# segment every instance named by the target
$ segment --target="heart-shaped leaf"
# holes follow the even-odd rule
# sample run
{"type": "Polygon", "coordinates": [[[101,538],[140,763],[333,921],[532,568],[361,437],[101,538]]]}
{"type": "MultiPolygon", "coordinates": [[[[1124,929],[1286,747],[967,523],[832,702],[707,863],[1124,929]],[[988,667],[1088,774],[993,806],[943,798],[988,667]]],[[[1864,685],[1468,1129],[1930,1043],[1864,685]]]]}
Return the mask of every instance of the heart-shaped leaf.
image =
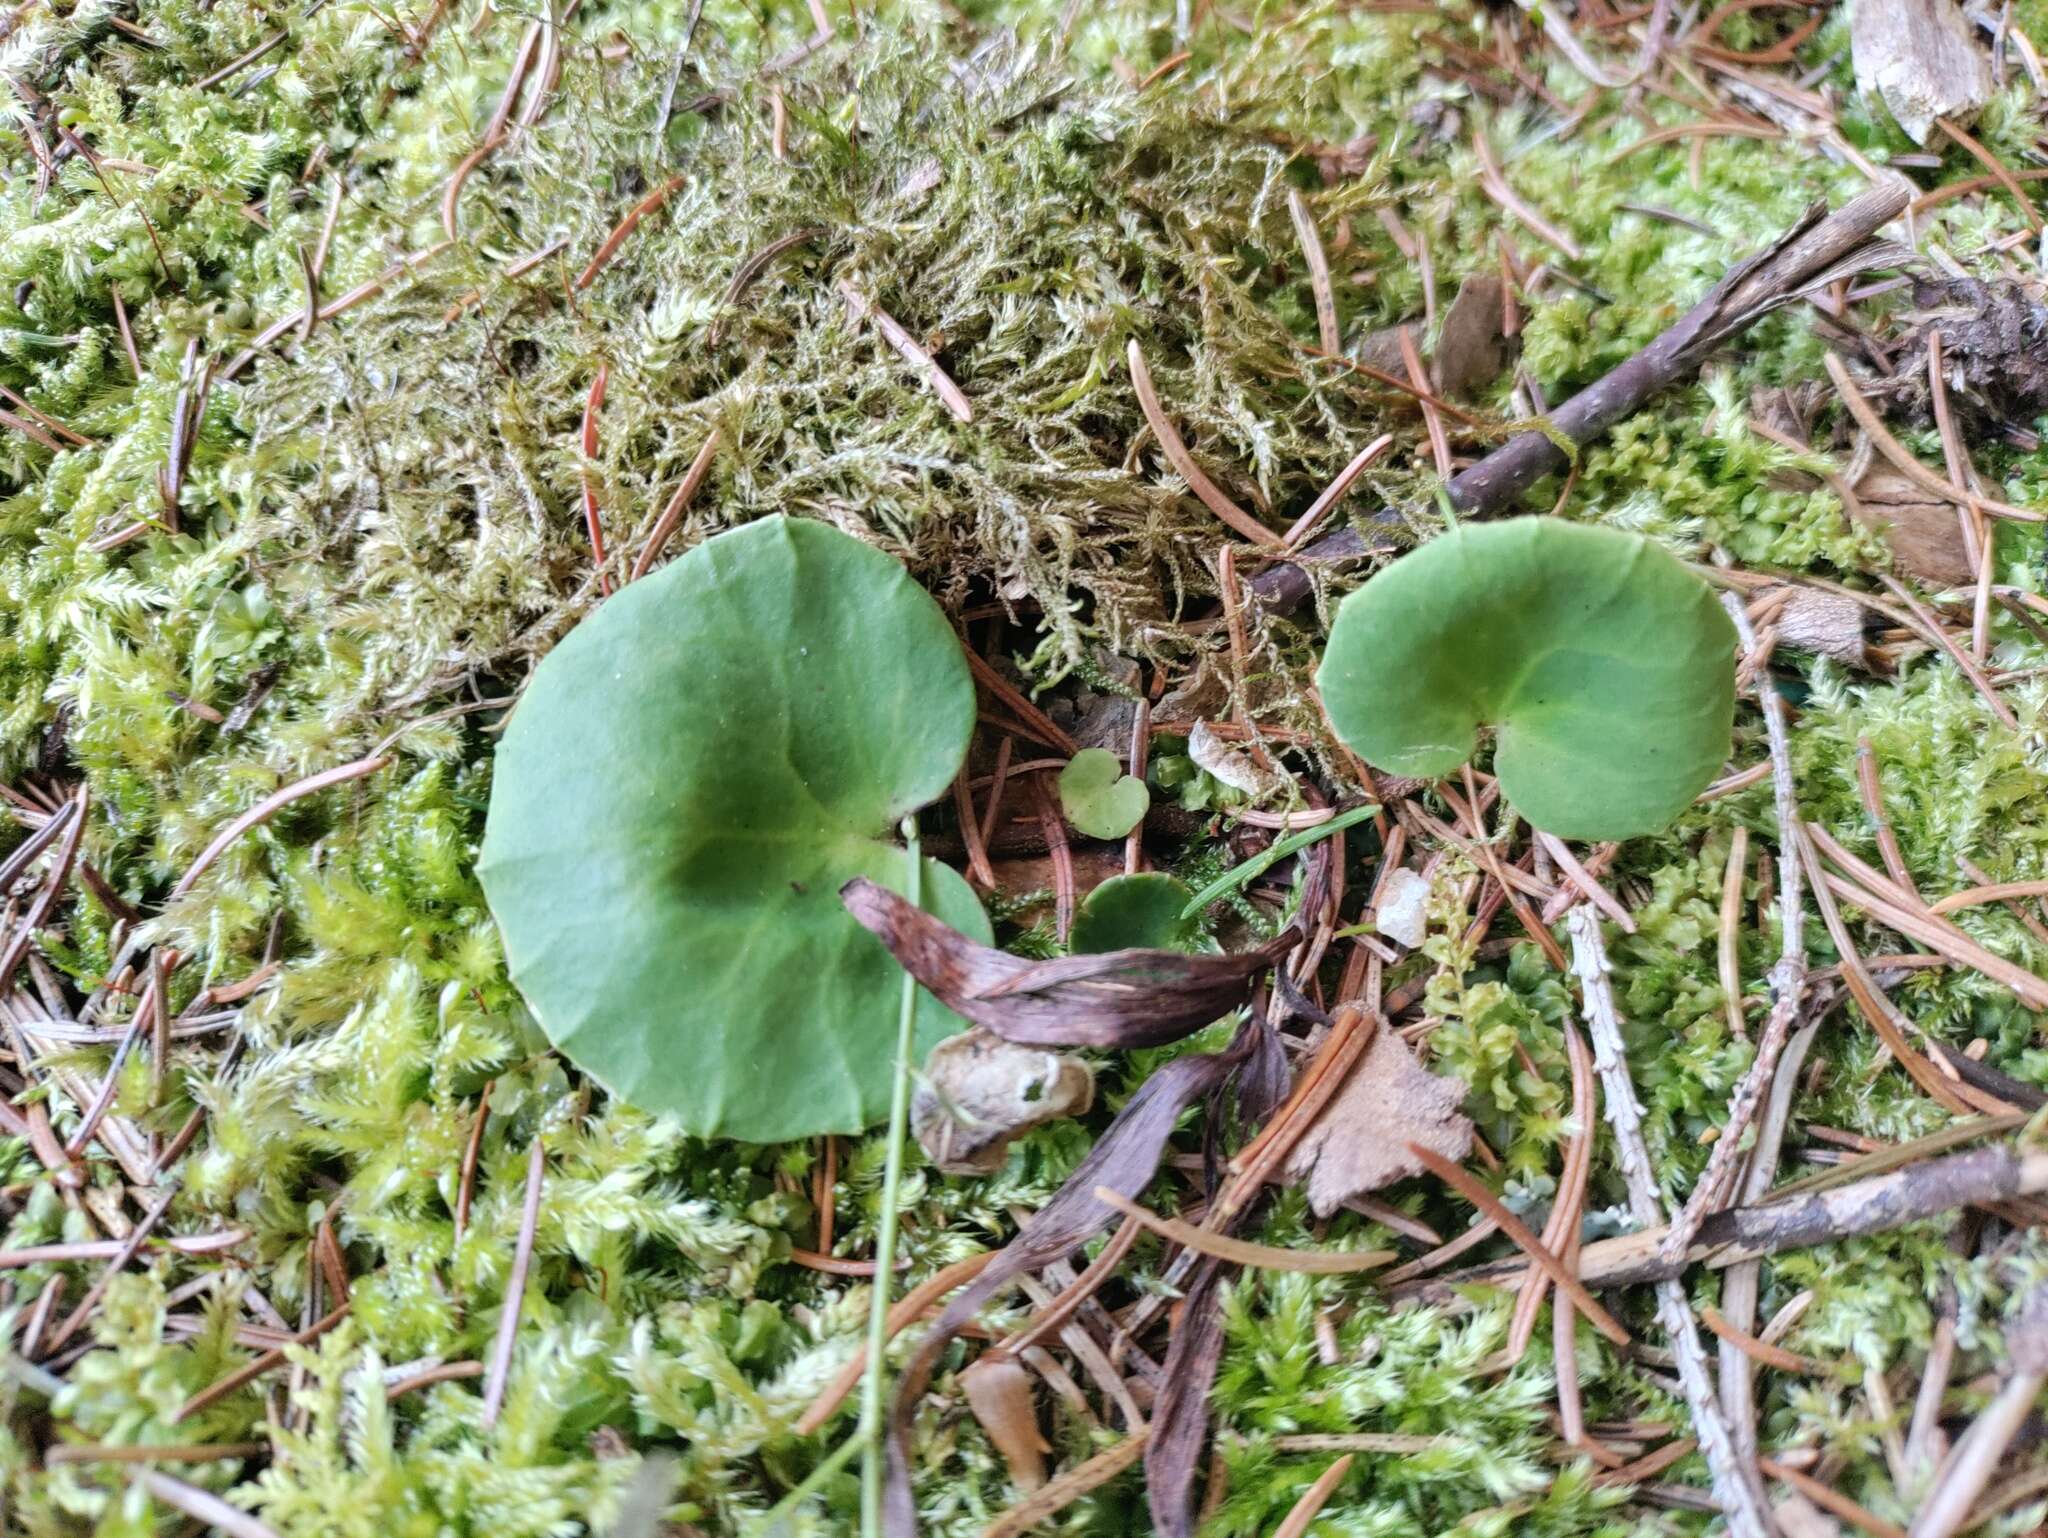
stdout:
{"type": "Polygon", "coordinates": [[[1148,872],[1113,877],[1097,886],[1080,905],[1068,939],[1073,953],[1096,953],[1135,948],[1195,951],[1202,948],[1199,924],[1181,917],[1195,895],[1186,884],[1167,874],[1148,872]]]}
{"type": "Polygon", "coordinates": [[[1121,763],[1113,753],[1098,747],[1078,751],[1059,775],[1058,786],[1063,811],[1068,822],[1088,837],[1106,840],[1123,839],[1145,816],[1150,804],[1149,789],[1141,778],[1123,775],[1121,763]]]}
{"type": "MultiPolygon", "coordinates": [[[[865,1128],[887,1113],[902,976],[887,952],[839,906],[838,888],[860,875],[902,889],[907,856],[883,838],[900,817],[945,792],[964,757],[977,705],[957,640],[939,608],[889,556],[821,523],[774,517],[719,536],[619,593],[557,646],[536,671],[500,746],[480,870],[515,979],[552,1041],[615,1094],[678,1120],[689,1133],[767,1142],[865,1128]]],[[[986,940],[989,923],[963,879],[929,860],[921,870],[926,904],[953,926],[986,940]]],[[[928,998],[919,1005],[918,1055],[962,1025],[928,998]]]]}
{"type": "Polygon", "coordinates": [[[1389,566],[1343,602],[1317,678],[1336,734],[1370,763],[1393,774],[1431,778],[1453,771],[1473,753],[1481,726],[1496,728],[1494,767],[1506,796],[1534,826],[1564,838],[1616,839],[1658,832],[1683,811],[1728,758],[1733,714],[1735,631],[1705,584],[1659,546],[1633,534],[1533,517],[1460,527],[1389,566]]]}

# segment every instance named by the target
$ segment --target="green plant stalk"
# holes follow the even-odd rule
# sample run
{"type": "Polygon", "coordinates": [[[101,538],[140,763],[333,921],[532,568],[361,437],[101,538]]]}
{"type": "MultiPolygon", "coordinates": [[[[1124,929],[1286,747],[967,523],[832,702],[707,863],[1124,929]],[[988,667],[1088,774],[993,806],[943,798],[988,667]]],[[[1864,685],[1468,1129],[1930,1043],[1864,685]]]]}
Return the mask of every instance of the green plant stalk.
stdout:
{"type": "Polygon", "coordinates": [[[1279,861],[1320,840],[1352,826],[1376,814],[1380,809],[1376,803],[1364,803],[1325,822],[1282,839],[1263,852],[1247,859],[1197,893],[1183,909],[1179,917],[1184,921],[1194,919],[1214,901],[1254,879],[1279,861]]]}
{"type": "MultiPolygon", "coordinates": [[[[909,1114],[911,1060],[917,999],[917,983],[906,971],[903,981],[887,1138],[887,1152],[881,1198],[860,1419],[856,1440],[865,1448],[861,1496],[861,1530],[864,1538],[880,1538],[884,1453],[881,1435],[888,1336],[887,1323],[897,1230],[897,1208],[904,1163],[904,1140],[909,1114]]],[[[914,813],[904,818],[901,826],[908,858],[905,896],[914,906],[921,902],[921,862],[918,827],[914,813]]]]}
{"type": "Polygon", "coordinates": [[[749,1538],[774,1538],[783,1530],[782,1521],[805,1499],[841,1470],[855,1453],[874,1444],[862,1426],[831,1452],[810,1473],[749,1527],[749,1538]]]}

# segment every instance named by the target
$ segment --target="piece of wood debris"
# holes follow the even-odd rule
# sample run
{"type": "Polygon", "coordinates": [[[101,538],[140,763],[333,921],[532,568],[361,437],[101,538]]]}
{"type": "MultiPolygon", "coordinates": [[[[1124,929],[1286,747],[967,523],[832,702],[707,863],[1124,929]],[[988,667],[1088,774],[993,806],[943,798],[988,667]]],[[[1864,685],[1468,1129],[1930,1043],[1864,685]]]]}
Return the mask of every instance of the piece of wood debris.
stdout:
{"type": "Polygon", "coordinates": [[[1877,96],[1915,143],[1926,145],[1937,118],[1970,121],[1994,93],[1988,58],[1974,42],[1969,21],[1954,0],[1855,0],[1851,10],[1851,51],[1858,89],[1877,96]]]}

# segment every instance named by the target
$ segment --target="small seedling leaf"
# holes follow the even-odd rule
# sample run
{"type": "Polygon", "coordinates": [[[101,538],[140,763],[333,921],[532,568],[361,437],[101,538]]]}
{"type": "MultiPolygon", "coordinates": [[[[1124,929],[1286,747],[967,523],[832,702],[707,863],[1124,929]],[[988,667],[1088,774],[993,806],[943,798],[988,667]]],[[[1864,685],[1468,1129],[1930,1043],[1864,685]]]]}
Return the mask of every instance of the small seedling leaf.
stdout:
{"type": "Polygon", "coordinates": [[[1704,583],[1659,546],[1633,534],[1534,517],[1460,527],[1391,565],[1344,601],[1317,678],[1339,737],[1374,766],[1394,774],[1434,779],[1455,769],[1474,752],[1481,726],[1496,730],[1494,769],[1509,800],[1535,827],[1565,838],[1618,839],[1658,832],[1680,814],[1727,760],[1733,727],[1735,631],[1704,583]]]}
{"type": "Polygon", "coordinates": [[[1123,839],[1145,816],[1151,800],[1144,780],[1124,774],[1117,756],[1105,749],[1089,748],[1076,753],[1059,777],[1058,788],[1065,819],[1086,836],[1106,840],[1123,839]]]}
{"type": "Polygon", "coordinates": [[[1081,904],[1070,933],[1070,949],[1076,953],[1096,953],[1133,948],[1193,951],[1203,949],[1200,925],[1181,916],[1196,895],[1182,881],[1161,873],[1141,873],[1114,877],[1098,885],[1081,904]]]}
{"type": "MultiPolygon", "coordinates": [[[[902,816],[945,792],[964,757],[977,709],[971,679],[945,615],[892,558],[822,523],[774,517],[716,537],[610,599],[539,666],[500,745],[480,870],[516,982],[553,1043],[612,1092],[697,1134],[765,1142],[865,1129],[887,1112],[902,976],[886,951],[839,906],[838,888],[857,876],[900,887],[907,859],[885,836],[902,816]]],[[[927,860],[920,883],[929,906],[952,926],[985,941],[989,922],[959,874],[927,860]]],[[[930,999],[920,1000],[919,1055],[962,1024],[930,999]]]]}

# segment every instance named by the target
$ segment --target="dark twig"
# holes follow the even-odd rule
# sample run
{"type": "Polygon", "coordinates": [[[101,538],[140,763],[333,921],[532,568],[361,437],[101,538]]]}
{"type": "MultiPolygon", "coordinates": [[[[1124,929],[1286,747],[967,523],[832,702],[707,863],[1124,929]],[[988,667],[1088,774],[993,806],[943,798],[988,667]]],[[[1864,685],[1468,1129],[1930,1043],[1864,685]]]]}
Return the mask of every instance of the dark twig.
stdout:
{"type": "MultiPolygon", "coordinates": [[[[1502,510],[1545,475],[1566,467],[1570,459],[1559,439],[1583,448],[1699,366],[1711,352],[1773,309],[1848,273],[1899,262],[1905,249],[1874,238],[1907,204],[1907,189],[1896,183],[1867,191],[1830,215],[1818,206],[1764,251],[1736,265],[1696,306],[1641,352],[1552,412],[1547,419],[1550,430],[1521,433],[1451,480],[1446,494],[1459,513],[1483,515],[1502,510]]],[[[1339,561],[1394,547],[1390,530],[1372,538],[1354,529],[1339,530],[1304,549],[1301,564],[1278,563],[1248,584],[1269,609],[1288,612],[1307,598],[1313,585],[1306,563],[1339,561]]]]}

